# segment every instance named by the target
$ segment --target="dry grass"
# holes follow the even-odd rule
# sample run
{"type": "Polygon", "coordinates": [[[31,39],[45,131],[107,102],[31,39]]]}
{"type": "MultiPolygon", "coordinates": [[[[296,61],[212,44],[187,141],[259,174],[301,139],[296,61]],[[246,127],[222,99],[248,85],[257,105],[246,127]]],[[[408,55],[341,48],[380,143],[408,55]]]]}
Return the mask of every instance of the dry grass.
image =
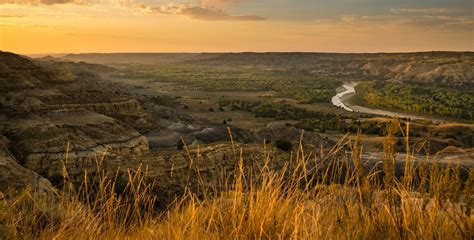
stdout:
{"type": "Polygon", "coordinates": [[[127,180],[120,194],[115,190],[120,183],[118,173],[109,173],[99,167],[95,174],[86,174],[80,185],[65,177],[63,191],[55,201],[39,197],[27,190],[13,197],[4,197],[0,219],[2,225],[3,238],[23,239],[207,239],[470,239],[474,235],[473,228],[474,169],[469,169],[469,177],[462,179],[459,166],[440,167],[436,164],[421,163],[415,166],[408,156],[404,174],[399,179],[395,175],[393,137],[396,126],[391,126],[387,135],[384,150],[383,169],[365,169],[362,157],[363,148],[358,142],[342,142],[325,154],[305,153],[301,144],[281,170],[273,170],[267,167],[272,155],[265,150],[261,160],[264,164],[258,169],[247,170],[239,148],[235,148],[234,156],[240,160],[230,184],[222,192],[201,192],[198,198],[195,192],[188,191],[180,197],[165,211],[155,211],[155,194],[152,185],[145,181],[146,169],[133,173],[127,170],[127,180]],[[348,143],[353,152],[351,158],[345,158],[340,154],[343,143],[348,143]]]}

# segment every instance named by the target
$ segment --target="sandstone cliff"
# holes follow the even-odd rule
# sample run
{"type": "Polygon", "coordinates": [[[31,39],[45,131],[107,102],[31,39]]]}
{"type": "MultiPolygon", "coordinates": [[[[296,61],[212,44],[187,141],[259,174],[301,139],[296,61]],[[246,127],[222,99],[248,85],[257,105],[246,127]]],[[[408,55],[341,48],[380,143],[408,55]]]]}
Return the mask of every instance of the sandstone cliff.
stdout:
{"type": "Polygon", "coordinates": [[[7,148],[8,142],[4,136],[0,136],[0,192],[15,191],[21,191],[29,187],[34,193],[45,196],[52,197],[56,196],[56,192],[49,181],[41,176],[35,172],[24,167],[20,165],[8,151],[7,148]]]}
{"type": "MultiPolygon", "coordinates": [[[[4,168],[0,171],[9,179],[16,174],[22,174],[26,171],[32,171],[46,177],[56,174],[63,169],[63,163],[66,159],[72,162],[87,162],[106,152],[125,156],[130,155],[140,155],[148,152],[148,139],[119,118],[123,116],[140,119],[145,115],[138,101],[125,95],[117,94],[104,88],[104,84],[97,79],[76,75],[65,81],[64,74],[56,68],[52,69],[37,65],[30,60],[11,53],[0,52],[0,82],[2,86],[0,90],[0,131],[10,143],[2,156],[2,161],[4,168]],[[13,173],[15,168],[22,169],[13,173]]],[[[78,70],[74,64],[67,64],[72,73],[78,73],[85,70],[84,64],[79,64],[78,70]]]]}

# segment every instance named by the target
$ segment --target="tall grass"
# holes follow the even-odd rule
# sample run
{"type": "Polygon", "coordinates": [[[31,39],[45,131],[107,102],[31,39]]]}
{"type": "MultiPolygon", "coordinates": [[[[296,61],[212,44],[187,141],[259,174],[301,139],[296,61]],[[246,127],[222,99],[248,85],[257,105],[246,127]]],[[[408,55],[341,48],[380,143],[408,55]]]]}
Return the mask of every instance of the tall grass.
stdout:
{"type": "MultiPolygon", "coordinates": [[[[425,162],[413,163],[407,143],[407,157],[402,177],[396,174],[394,135],[398,125],[394,124],[388,127],[381,167],[369,165],[363,159],[363,148],[357,137],[353,142],[346,137],[329,151],[309,151],[300,143],[280,169],[270,167],[275,155],[270,146],[264,143],[258,165],[249,169],[243,156],[245,149],[241,148],[231,140],[233,155],[237,163],[229,185],[225,180],[220,186],[204,187],[208,185],[197,173],[201,187],[195,190],[189,188],[164,211],[158,211],[155,207],[156,195],[161,193],[153,191],[153,183],[146,181],[147,170],[144,166],[133,172],[129,170],[108,172],[102,166],[103,157],[97,160],[97,170],[92,173],[85,173],[82,181],[74,181],[65,174],[64,185],[60,194],[54,199],[39,197],[29,190],[13,196],[4,195],[1,216],[3,238],[24,239],[40,238],[48,239],[269,239],[469,239],[474,235],[473,228],[474,169],[469,170],[468,176],[461,176],[461,166],[444,166],[425,162]],[[349,156],[343,153],[346,145],[350,150],[349,156]]],[[[199,160],[193,158],[188,147],[184,146],[190,161],[189,171],[194,171],[191,163],[199,160]]],[[[410,143],[407,134],[405,142],[410,143]]]]}

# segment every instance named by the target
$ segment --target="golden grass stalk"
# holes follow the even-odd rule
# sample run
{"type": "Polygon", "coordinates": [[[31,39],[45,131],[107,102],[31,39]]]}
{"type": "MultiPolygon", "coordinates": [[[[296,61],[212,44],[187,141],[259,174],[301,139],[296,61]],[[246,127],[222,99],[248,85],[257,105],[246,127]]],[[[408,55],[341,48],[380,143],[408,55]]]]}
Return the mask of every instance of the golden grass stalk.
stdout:
{"type": "MultiPolygon", "coordinates": [[[[153,190],[153,182],[147,180],[147,166],[140,166],[135,172],[128,169],[109,172],[102,165],[103,158],[97,159],[97,170],[84,174],[83,182],[74,182],[68,177],[58,201],[47,201],[28,189],[19,194],[9,195],[3,198],[0,207],[0,222],[3,226],[1,238],[24,239],[256,239],[468,239],[473,235],[474,218],[472,214],[474,170],[470,169],[467,178],[460,176],[461,166],[442,166],[425,162],[413,167],[405,167],[402,177],[395,174],[394,130],[396,125],[391,125],[386,138],[383,160],[383,177],[375,167],[367,172],[362,157],[362,148],[357,137],[355,142],[342,141],[328,152],[315,155],[305,153],[306,147],[301,144],[281,169],[270,168],[274,155],[265,143],[258,169],[252,169],[245,165],[244,148],[238,148],[232,138],[232,147],[236,164],[231,184],[215,181],[214,191],[222,190],[216,193],[203,194],[204,188],[188,189],[165,210],[155,209],[157,192],[153,190]],[[419,188],[413,188],[414,182],[402,182],[420,175],[419,188]],[[352,147],[351,157],[346,158],[343,149],[344,144],[352,147]],[[383,178],[384,185],[376,183],[379,177],[383,178]]],[[[199,162],[199,149],[194,160],[192,152],[185,145],[191,171],[200,172],[192,165],[199,162]]],[[[196,176],[203,186],[205,182],[197,173],[182,177],[196,176]]]]}

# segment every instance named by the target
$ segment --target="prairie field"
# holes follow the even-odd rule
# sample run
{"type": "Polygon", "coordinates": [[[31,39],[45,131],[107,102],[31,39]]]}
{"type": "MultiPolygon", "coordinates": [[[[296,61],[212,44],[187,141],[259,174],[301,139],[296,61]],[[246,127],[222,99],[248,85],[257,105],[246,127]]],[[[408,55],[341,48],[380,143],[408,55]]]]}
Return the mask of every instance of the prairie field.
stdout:
{"type": "Polygon", "coordinates": [[[384,152],[378,164],[368,165],[363,156],[363,147],[358,140],[343,139],[328,152],[307,152],[302,144],[296,147],[285,164],[277,168],[270,167],[273,157],[266,145],[257,160],[259,168],[249,168],[243,156],[245,149],[232,142],[227,143],[233,149],[236,166],[232,172],[220,176],[224,181],[211,183],[205,182],[191,162],[198,161],[185,144],[183,151],[189,152],[189,170],[199,183],[197,190],[187,189],[162,210],[156,208],[157,193],[152,191],[154,183],[147,180],[147,169],[139,167],[136,171],[127,170],[126,181],[117,178],[117,172],[110,172],[100,167],[106,156],[96,159],[96,174],[85,173],[81,181],[69,179],[65,166],[63,183],[53,199],[49,199],[29,188],[8,198],[8,191],[2,196],[0,221],[2,225],[2,238],[13,239],[221,239],[378,239],[382,236],[386,239],[468,239],[473,236],[474,217],[472,211],[474,191],[474,168],[466,168],[459,165],[422,161],[412,161],[408,146],[406,160],[402,166],[396,164],[394,148],[394,132],[399,130],[392,123],[384,140],[384,152]],[[342,154],[342,146],[348,144],[351,150],[349,155],[342,154]]]}

